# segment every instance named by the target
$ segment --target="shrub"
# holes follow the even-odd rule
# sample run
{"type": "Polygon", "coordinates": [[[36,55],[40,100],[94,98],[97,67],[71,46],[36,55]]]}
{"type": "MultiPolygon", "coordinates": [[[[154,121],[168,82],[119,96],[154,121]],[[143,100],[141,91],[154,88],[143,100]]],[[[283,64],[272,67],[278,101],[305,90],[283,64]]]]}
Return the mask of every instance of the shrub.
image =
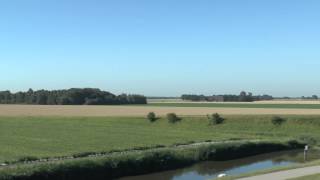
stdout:
{"type": "Polygon", "coordinates": [[[147,119],[151,122],[155,122],[157,119],[156,114],[153,112],[149,112],[147,116],[147,119]]]}
{"type": "Polygon", "coordinates": [[[175,113],[169,113],[167,114],[167,118],[170,124],[171,123],[175,123],[179,121],[181,121],[181,117],[180,119],[175,113]]]}
{"type": "Polygon", "coordinates": [[[279,126],[286,122],[286,119],[283,118],[278,116],[274,116],[271,121],[272,121],[273,124],[279,126]]]}
{"type": "Polygon", "coordinates": [[[18,162],[22,162],[33,161],[39,160],[39,158],[31,156],[24,156],[26,157],[22,157],[18,159],[18,162]]]}
{"type": "Polygon", "coordinates": [[[208,118],[210,121],[210,125],[215,125],[224,123],[225,119],[222,117],[217,113],[211,115],[209,116],[208,114],[208,118]]]}
{"type": "Polygon", "coordinates": [[[318,140],[313,137],[306,135],[302,135],[297,138],[301,141],[299,142],[301,142],[308,145],[313,145],[317,144],[318,140]]]}

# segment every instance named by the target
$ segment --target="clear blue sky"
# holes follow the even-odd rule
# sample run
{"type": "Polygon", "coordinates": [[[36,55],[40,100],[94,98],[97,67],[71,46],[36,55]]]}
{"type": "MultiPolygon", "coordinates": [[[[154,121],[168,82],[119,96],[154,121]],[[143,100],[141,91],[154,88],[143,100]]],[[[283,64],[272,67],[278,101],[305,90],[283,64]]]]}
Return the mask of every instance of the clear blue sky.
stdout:
{"type": "Polygon", "coordinates": [[[26,90],[30,87],[34,89],[57,89],[75,87],[96,87],[116,93],[127,92],[158,96],[173,96],[185,93],[209,94],[234,93],[246,90],[259,94],[266,93],[278,96],[296,96],[320,94],[320,10],[320,1],[316,0],[177,0],[112,0],[5,0],[0,2],[0,90],[8,89],[13,91],[26,90]]]}

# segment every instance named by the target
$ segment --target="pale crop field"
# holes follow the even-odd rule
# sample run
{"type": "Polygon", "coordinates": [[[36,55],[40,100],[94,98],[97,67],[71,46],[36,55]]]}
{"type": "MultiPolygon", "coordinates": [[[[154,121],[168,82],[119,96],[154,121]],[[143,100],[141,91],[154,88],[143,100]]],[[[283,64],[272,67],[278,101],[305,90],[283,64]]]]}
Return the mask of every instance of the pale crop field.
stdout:
{"type": "Polygon", "coordinates": [[[312,104],[308,105],[290,105],[286,104],[276,105],[267,105],[263,104],[255,106],[254,104],[245,105],[241,104],[174,104],[170,103],[166,104],[160,103],[162,104],[154,104],[139,106],[62,106],[54,105],[56,106],[38,105],[0,105],[0,116],[65,116],[98,117],[102,116],[117,117],[128,117],[135,116],[139,117],[144,116],[149,112],[154,112],[161,117],[169,113],[175,113],[179,115],[205,115],[214,113],[218,113],[226,115],[274,115],[278,114],[289,115],[320,115],[320,106],[312,104]]]}
{"type": "Polygon", "coordinates": [[[262,101],[246,102],[216,102],[198,101],[185,101],[181,99],[148,99],[148,103],[189,103],[202,104],[206,103],[211,104],[235,104],[233,103],[240,104],[320,104],[320,100],[314,100],[296,99],[282,99],[266,100],[262,101]]]}

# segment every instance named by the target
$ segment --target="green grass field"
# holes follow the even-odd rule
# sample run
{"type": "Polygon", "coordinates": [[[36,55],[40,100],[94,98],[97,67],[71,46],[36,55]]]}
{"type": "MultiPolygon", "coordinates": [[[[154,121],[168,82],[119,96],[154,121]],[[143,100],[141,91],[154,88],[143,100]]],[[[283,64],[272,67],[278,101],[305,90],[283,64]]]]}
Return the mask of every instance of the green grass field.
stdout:
{"type": "Polygon", "coordinates": [[[151,103],[147,105],[149,106],[166,107],[203,107],[222,108],[270,108],[289,109],[320,109],[320,104],[267,104],[247,103],[151,103]]]}
{"type": "Polygon", "coordinates": [[[320,116],[285,116],[289,120],[282,127],[276,127],[270,122],[271,116],[224,116],[228,119],[224,124],[216,126],[209,126],[206,117],[184,117],[181,123],[174,124],[170,124],[163,118],[152,124],[144,118],[131,118],[91,117],[87,118],[71,117],[0,117],[0,162],[17,160],[26,157],[47,157],[66,156],[86,152],[98,152],[114,150],[121,150],[130,149],[134,147],[150,147],[158,145],[171,145],[179,143],[202,142],[208,140],[218,141],[240,139],[276,139],[297,138],[306,137],[316,139],[320,139],[319,126],[320,128],[320,116]]]}

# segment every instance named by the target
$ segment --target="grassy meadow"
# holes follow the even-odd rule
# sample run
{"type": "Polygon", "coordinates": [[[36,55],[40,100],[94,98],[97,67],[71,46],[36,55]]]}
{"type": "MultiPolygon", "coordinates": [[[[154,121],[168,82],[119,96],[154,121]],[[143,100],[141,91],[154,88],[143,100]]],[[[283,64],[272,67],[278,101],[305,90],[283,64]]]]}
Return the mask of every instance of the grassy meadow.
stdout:
{"type": "Polygon", "coordinates": [[[14,161],[28,157],[35,157],[39,158],[65,156],[88,152],[106,152],[114,150],[123,150],[142,147],[154,147],[160,145],[168,146],[178,144],[197,142],[212,141],[237,140],[251,140],[260,139],[264,140],[295,139],[302,139],[315,143],[320,137],[319,129],[320,125],[320,116],[284,116],[288,121],[281,126],[276,126],[271,123],[272,116],[263,115],[242,115],[230,116],[223,116],[227,119],[223,125],[210,126],[207,117],[182,117],[182,121],[175,124],[170,124],[164,117],[151,124],[145,117],[138,118],[118,117],[0,117],[0,163],[6,161],[14,161]]]}

